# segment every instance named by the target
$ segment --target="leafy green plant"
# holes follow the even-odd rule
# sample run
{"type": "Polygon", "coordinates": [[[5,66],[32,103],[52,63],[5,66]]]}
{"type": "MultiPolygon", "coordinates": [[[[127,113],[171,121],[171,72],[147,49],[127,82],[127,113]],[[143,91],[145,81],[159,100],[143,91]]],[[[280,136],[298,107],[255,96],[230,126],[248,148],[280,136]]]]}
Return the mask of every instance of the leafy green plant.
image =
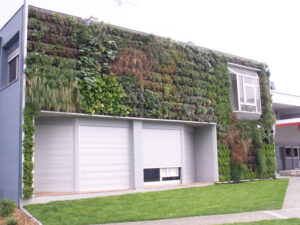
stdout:
{"type": "Polygon", "coordinates": [[[17,225],[19,221],[18,219],[14,217],[9,217],[11,218],[8,218],[5,222],[6,225],[17,225]]]}
{"type": "Polygon", "coordinates": [[[226,145],[219,142],[218,143],[218,156],[219,174],[219,181],[230,181],[231,179],[231,172],[230,155],[230,151],[228,147],[226,145]]]}
{"type": "Polygon", "coordinates": [[[124,105],[126,95],[124,91],[121,86],[117,83],[115,79],[110,77],[107,75],[103,75],[103,79],[98,76],[94,78],[86,78],[80,82],[79,87],[81,91],[83,98],[81,102],[81,109],[85,112],[92,114],[119,115],[118,116],[124,115],[125,116],[129,114],[130,108],[124,105]]]}
{"type": "Polygon", "coordinates": [[[237,182],[243,179],[244,179],[246,171],[248,171],[248,169],[246,165],[242,163],[238,162],[231,162],[230,169],[231,167],[231,177],[233,181],[237,181],[237,182]]]}
{"type": "Polygon", "coordinates": [[[23,114],[24,114],[24,121],[23,130],[25,135],[23,141],[23,153],[24,157],[23,166],[23,190],[22,190],[24,198],[29,198],[32,196],[33,192],[33,167],[34,167],[32,159],[33,157],[33,148],[34,144],[33,137],[35,130],[34,121],[34,117],[37,113],[37,109],[35,109],[32,107],[27,103],[25,106],[23,114]]]}
{"type": "Polygon", "coordinates": [[[3,199],[0,202],[0,213],[2,217],[7,217],[13,214],[17,207],[16,203],[13,200],[3,199]]]}
{"type": "Polygon", "coordinates": [[[276,178],[275,171],[276,171],[275,160],[275,150],[274,152],[275,145],[273,144],[267,144],[263,143],[261,148],[263,153],[264,153],[266,160],[267,169],[266,176],[270,178],[276,178]]]}
{"type": "Polygon", "coordinates": [[[267,161],[266,157],[263,151],[259,151],[256,153],[256,157],[258,168],[258,173],[260,178],[264,178],[267,177],[268,168],[267,164],[266,160],[267,161]]]}

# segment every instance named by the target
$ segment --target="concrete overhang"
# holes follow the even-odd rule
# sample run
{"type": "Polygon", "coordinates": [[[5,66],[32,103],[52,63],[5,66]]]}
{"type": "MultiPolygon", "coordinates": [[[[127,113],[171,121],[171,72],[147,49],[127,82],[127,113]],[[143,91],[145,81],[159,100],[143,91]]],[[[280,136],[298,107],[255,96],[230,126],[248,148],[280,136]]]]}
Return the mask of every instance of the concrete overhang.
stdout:
{"type": "Polygon", "coordinates": [[[289,109],[298,108],[300,109],[300,96],[298,95],[289,94],[276,91],[271,91],[272,96],[272,100],[273,104],[272,105],[274,109],[284,109],[291,108],[289,109]]]}
{"type": "Polygon", "coordinates": [[[278,120],[276,122],[275,127],[283,127],[298,126],[300,130],[300,118],[292,118],[294,119],[290,119],[278,120]]]}
{"type": "Polygon", "coordinates": [[[164,119],[144,118],[133,117],[129,117],[102,115],[91,114],[79,113],[64,112],[52,111],[47,111],[43,110],[39,113],[38,117],[57,117],[57,118],[62,117],[66,117],[87,118],[109,119],[130,120],[135,120],[144,121],[155,122],[172,123],[183,124],[195,127],[208,126],[216,126],[216,123],[212,122],[204,122],[194,121],[180,120],[164,119]]]}

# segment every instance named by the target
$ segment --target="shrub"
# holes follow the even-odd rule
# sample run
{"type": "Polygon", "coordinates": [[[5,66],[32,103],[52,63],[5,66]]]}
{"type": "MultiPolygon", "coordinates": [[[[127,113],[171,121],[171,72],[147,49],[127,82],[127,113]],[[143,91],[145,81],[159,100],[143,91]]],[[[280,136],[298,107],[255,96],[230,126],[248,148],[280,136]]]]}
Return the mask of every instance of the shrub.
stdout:
{"type": "Polygon", "coordinates": [[[0,203],[1,206],[0,211],[1,216],[4,217],[10,216],[16,209],[17,206],[15,202],[12,200],[3,199],[0,203]]]}
{"type": "Polygon", "coordinates": [[[7,219],[5,223],[7,224],[5,225],[17,225],[19,221],[18,220],[17,218],[11,217],[7,219]]]}

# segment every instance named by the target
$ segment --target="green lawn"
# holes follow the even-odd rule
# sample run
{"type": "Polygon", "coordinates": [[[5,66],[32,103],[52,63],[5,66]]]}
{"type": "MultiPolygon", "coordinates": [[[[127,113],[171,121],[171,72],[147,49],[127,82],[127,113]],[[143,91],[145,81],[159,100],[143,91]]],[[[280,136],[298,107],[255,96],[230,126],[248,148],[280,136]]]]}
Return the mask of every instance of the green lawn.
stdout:
{"type": "Polygon", "coordinates": [[[300,219],[294,218],[293,219],[289,219],[275,220],[266,220],[254,222],[244,223],[239,223],[223,224],[226,225],[300,225],[300,219]]]}
{"type": "Polygon", "coordinates": [[[279,180],[269,180],[250,182],[235,184],[224,184],[202,187],[187,188],[174,190],[131,194],[116,196],[77,200],[52,202],[47,204],[31,205],[24,207],[45,225],[70,225],[95,224],[117,222],[161,219],[194,216],[231,213],[272,209],[281,209],[288,182],[287,178],[279,180]]]}

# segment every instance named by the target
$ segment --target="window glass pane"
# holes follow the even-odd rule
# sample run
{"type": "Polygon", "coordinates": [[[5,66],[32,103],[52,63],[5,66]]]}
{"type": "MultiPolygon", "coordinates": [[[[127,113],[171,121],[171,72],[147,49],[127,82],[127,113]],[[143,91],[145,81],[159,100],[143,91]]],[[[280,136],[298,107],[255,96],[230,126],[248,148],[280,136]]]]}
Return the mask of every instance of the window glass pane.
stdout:
{"type": "Polygon", "coordinates": [[[248,86],[245,87],[246,97],[246,102],[249,103],[255,103],[255,98],[254,87],[248,86]]]}
{"type": "Polygon", "coordinates": [[[180,180],[180,168],[163,168],[165,169],[161,169],[161,173],[162,181],[175,180],[180,180]]]}
{"type": "Polygon", "coordinates": [[[256,106],[246,105],[241,104],[241,111],[252,112],[256,112],[256,106]]]}
{"type": "Polygon", "coordinates": [[[248,84],[254,84],[258,85],[258,80],[256,79],[251,78],[247,77],[244,77],[244,82],[248,84]]]}
{"type": "Polygon", "coordinates": [[[8,64],[8,83],[10,83],[15,80],[16,80],[17,76],[17,58],[19,57],[15,57],[15,58],[11,60],[8,64]]]}
{"type": "Polygon", "coordinates": [[[257,112],[260,113],[261,113],[261,99],[259,87],[256,87],[256,96],[257,108],[257,112]]]}
{"type": "Polygon", "coordinates": [[[297,157],[298,156],[298,152],[297,148],[292,149],[294,150],[294,156],[297,157]]]}
{"type": "Polygon", "coordinates": [[[291,153],[291,149],[290,148],[286,148],[286,157],[292,157],[291,153]]]}
{"type": "Polygon", "coordinates": [[[231,82],[231,102],[234,108],[234,110],[239,110],[238,103],[238,97],[237,82],[236,75],[234,74],[230,74],[231,82]]]}
{"type": "Polygon", "coordinates": [[[160,181],[160,169],[144,169],[144,182],[147,182],[160,181]]]}
{"type": "Polygon", "coordinates": [[[239,82],[239,87],[240,101],[243,102],[244,102],[244,90],[243,77],[242,76],[238,76],[239,82]]]}

